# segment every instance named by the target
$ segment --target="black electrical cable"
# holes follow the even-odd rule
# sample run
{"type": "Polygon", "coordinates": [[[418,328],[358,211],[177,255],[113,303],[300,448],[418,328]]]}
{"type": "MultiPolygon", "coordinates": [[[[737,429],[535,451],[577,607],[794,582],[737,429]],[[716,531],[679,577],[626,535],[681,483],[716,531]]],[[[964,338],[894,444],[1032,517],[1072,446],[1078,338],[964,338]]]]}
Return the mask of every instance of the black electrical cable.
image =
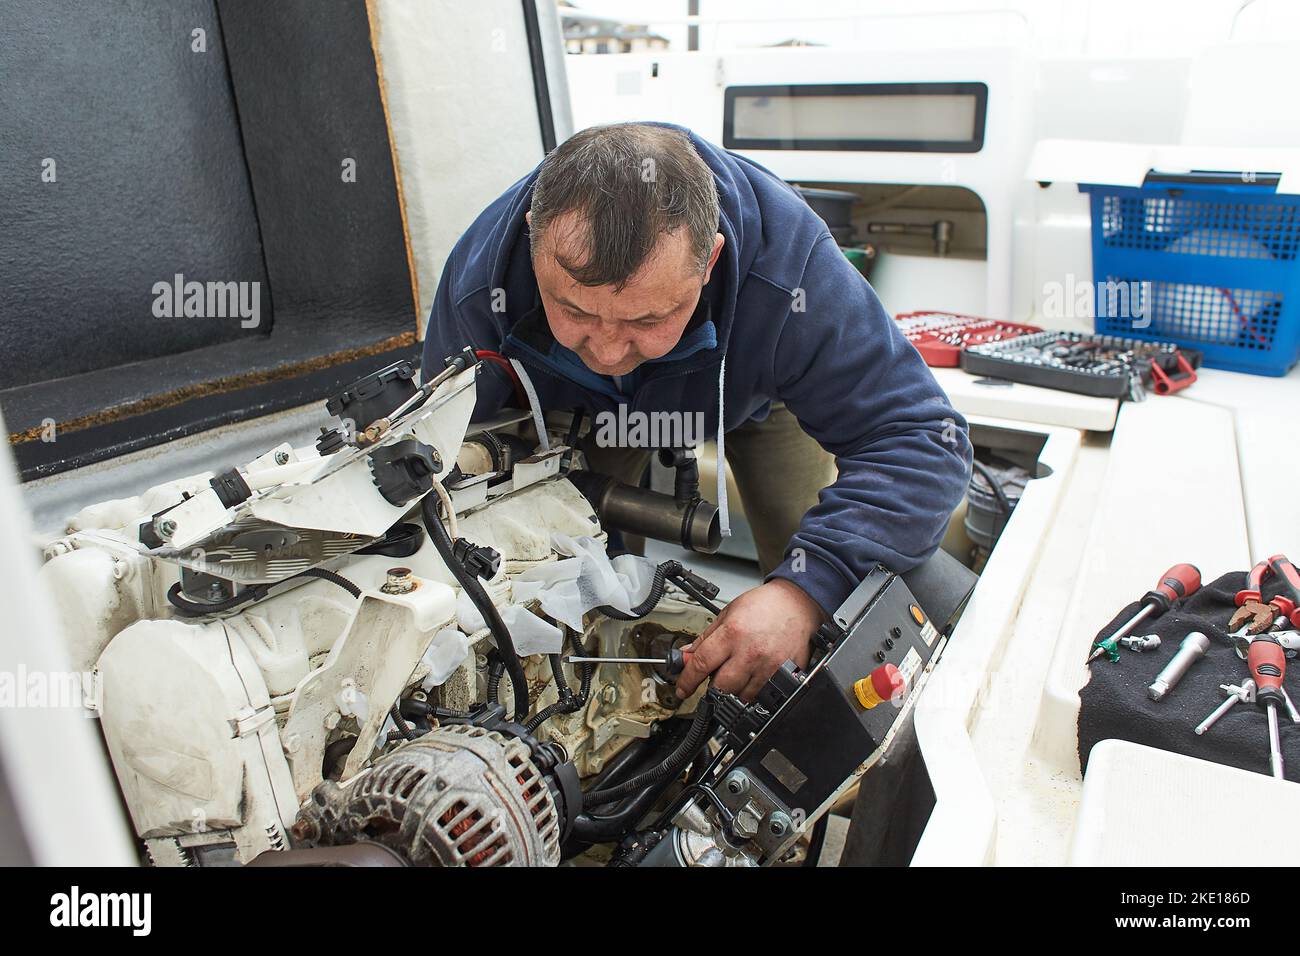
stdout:
{"type": "MultiPolygon", "coordinates": [[[[209,603],[191,601],[181,596],[183,586],[178,582],[167,591],[167,600],[180,615],[187,617],[199,617],[231,610],[246,604],[263,599],[272,587],[283,582],[250,586],[225,601],[209,603]]],[[[334,572],[323,568],[309,568],[288,579],[307,577],[329,581],[344,589],[355,598],[360,598],[363,592],[356,584],[334,572]]]]}
{"type": "Polygon", "coordinates": [[[548,657],[559,698],[565,698],[570,697],[572,692],[563,673],[561,654],[550,654],[548,657]]]}
{"type": "Polygon", "coordinates": [[[492,648],[488,655],[488,672],[486,692],[486,701],[490,706],[499,703],[499,690],[504,668],[504,664],[496,648],[492,648]]]}
{"type": "Polygon", "coordinates": [[[608,804],[630,795],[647,786],[669,779],[682,770],[697,753],[707,740],[712,727],[712,703],[707,697],[699,702],[690,730],[684,739],[661,764],[607,790],[591,791],[584,794],[584,806],[597,806],[608,804]]]}
{"type": "Polygon", "coordinates": [[[673,577],[672,581],[703,607],[716,615],[720,615],[723,611],[688,580],[683,577],[673,577]]]}
{"type": "MultiPolygon", "coordinates": [[[[580,677],[580,686],[578,694],[574,695],[563,676],[561,656],[557,654],[549,657],[559,696],[557,700],[533,716],[524,726],[528,733],[532,735],[543,722],[560,713],[572,713],[581,709],[586,703],[589,697],[594,667],[592,663],[580,663],[576,668],[580,677]]],[[[577,656],[585,656],[579,639],[575,631],[573,638],[573,645],[577,656]]]]}
{"type": "Polygon", "coordinates": [[[438,496],[430,492],[421,500],[421,513],[427,531],[441,558],[480,613],[491,632],[513,686],[514,704],[512,719],[518,721],[524,719],[530,708],[527,682],[510,634],[499,613],[476,576],[455,557],[450,536],[437,512],[438,496]]]}
{"type": "Polygon", "coordinates": [[[668,560],[657,566],[648,595],[641,603],[631,608],[629,612],[624,612],[610,606],[599,606],[594,609],[612,619],[627,621],[637,620],[644,617],[654,609],[662,598],[668,578],[680,574],[684,569],[680,563],[674,560],[668,560]]]}
{"type": "Polygon", "coordinates": [[[302,572],[296,577],[308,577],[321,579],[336,584],[354,597],[359,599],[362,594],[361,588],[351,581],[332,571],[323,568],[313,567],[302,572]]]}
{"type": "Polygon", "coordinates": [[[406,721],[400,712],[400,708],[398,704],[394,703],[390,710],[390,716],[398,730],[404,739],[409,740],[414,740],[417,736],[412,728],[406,721]]]}

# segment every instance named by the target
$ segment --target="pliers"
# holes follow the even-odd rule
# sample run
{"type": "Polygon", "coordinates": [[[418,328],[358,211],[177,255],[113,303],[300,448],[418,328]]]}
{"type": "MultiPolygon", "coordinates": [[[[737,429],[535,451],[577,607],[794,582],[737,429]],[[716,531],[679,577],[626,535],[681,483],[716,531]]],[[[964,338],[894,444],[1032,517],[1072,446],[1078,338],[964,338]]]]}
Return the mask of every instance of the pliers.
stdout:
{"type": "Polygon", "coordinates": [[[1228,627],[1234,637],[1259,634],[1271,629],[1279,616],[1289,621],[1294,627],[1300,627],[1300,573],[1285,555],[1278,554],[1254,565],[1248,576],[1247,587],[1237,592],[1234,601],[1238,609],[1231,617],[1228,627]],[[1275,578],[1278,584],[1278,593],[1265,603],[1262,594],[1263,583],[1270,578],[1275,578]]]}

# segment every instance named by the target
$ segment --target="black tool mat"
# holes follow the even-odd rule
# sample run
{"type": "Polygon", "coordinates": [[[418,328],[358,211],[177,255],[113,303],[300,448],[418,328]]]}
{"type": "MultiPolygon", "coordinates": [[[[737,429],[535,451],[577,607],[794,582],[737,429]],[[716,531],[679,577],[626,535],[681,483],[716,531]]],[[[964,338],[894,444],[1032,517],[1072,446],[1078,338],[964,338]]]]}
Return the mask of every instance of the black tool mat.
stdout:
{"type": "MultiPolygon", "coordinates": [[[[1246,585],[1246,572],[1233,572],[1220,577],[1149,623],[1139,624],[1134,633],[1160,635],[1161,647],[1139,654],[1119,646],[1120,662],[1114,663],[1104,656],[1091,664],[1091,680],[1081,691],[1081,706],[1078,723],[1079,754],[1085,768],[1091,748],[1102,739],[1117,738],[1269,775],[1270,771],[1267,713],[1256,704],[1238,703],[1200,737],[1192,730],[1225,698],[1220,684],[1240,684],[1250,676],[1244,661],[1237,657],[1228,640],[1227,624],[1234,610],[1234,595],[1246,585]],[[1160,702],[1149,699],[1147,687],[1176,652],[1183,638],[1191,631],[1201,631],[1211,640],[1211,648],[1160,702]]],[[[1300,726],[1292,723],[1284,706],[1278,713],[1286,780],[1300,781],[1300,726]]],[[[1284,686],[1293,701],[1300,699],[1300,658],[1289,659],[1284,686]]],[[[1136,602],[1123,610],[1094,639],[1106,637],[1141,608],[1136,602]]],[[[1266,581],[1264,598],[1272,597],[1266,581]]]]}

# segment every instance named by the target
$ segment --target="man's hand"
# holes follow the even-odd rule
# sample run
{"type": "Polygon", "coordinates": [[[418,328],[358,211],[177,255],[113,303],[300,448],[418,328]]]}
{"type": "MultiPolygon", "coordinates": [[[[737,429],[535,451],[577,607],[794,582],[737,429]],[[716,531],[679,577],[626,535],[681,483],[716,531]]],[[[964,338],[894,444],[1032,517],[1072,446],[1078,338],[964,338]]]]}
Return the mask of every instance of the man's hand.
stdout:
{"type": "Polygon", "coordinates": [[[730,603],[692,646],[693,652],[677,682],[677,696],[683,699],[691,695],[703,680],[713,673],[712,685],[721,691],[736,694],[744,701],[751,702],[770,676],[789,658],[802,668],[807,666],[810,655],[810,639],[825,619],[823,611],[803,590],[786,579],[776,578],[749,590],[730,603]]]}

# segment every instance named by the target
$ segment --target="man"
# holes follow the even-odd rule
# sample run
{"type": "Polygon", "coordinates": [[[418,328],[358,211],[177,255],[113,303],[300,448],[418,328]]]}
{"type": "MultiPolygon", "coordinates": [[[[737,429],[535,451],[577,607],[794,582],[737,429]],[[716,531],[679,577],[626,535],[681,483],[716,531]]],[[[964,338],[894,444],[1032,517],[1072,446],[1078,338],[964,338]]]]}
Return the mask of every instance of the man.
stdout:
{"type": "MultiPolygon", "coordinates": [[[[545,408],[672,413],[696,416],[719,445],[719,471],[729,462],[755,533],[765,583],[734,599],[700,639],[677,687],[687,697],[710,673],[715,687],[750,700],[786,658],[806,667],[812,636],[877,561],[901,573],[919,564],[936,549],[967,484],[971,455],[965,422],[819,219],[789,185],[758,165],[667,124],[618,124],[578,132],[486,209],[459,240],[443,271],[426,334],[424,369],[439,369],[443,357],[469,344],[520,361],[545,408]]],[[[650,455],[647,449],[604,448],[587,441],[590,467],[636,482],[650,455]]],[[[481,375],[476,419],[499,410],[512,394],[508,377],[495,371],[481,375]]]]}

